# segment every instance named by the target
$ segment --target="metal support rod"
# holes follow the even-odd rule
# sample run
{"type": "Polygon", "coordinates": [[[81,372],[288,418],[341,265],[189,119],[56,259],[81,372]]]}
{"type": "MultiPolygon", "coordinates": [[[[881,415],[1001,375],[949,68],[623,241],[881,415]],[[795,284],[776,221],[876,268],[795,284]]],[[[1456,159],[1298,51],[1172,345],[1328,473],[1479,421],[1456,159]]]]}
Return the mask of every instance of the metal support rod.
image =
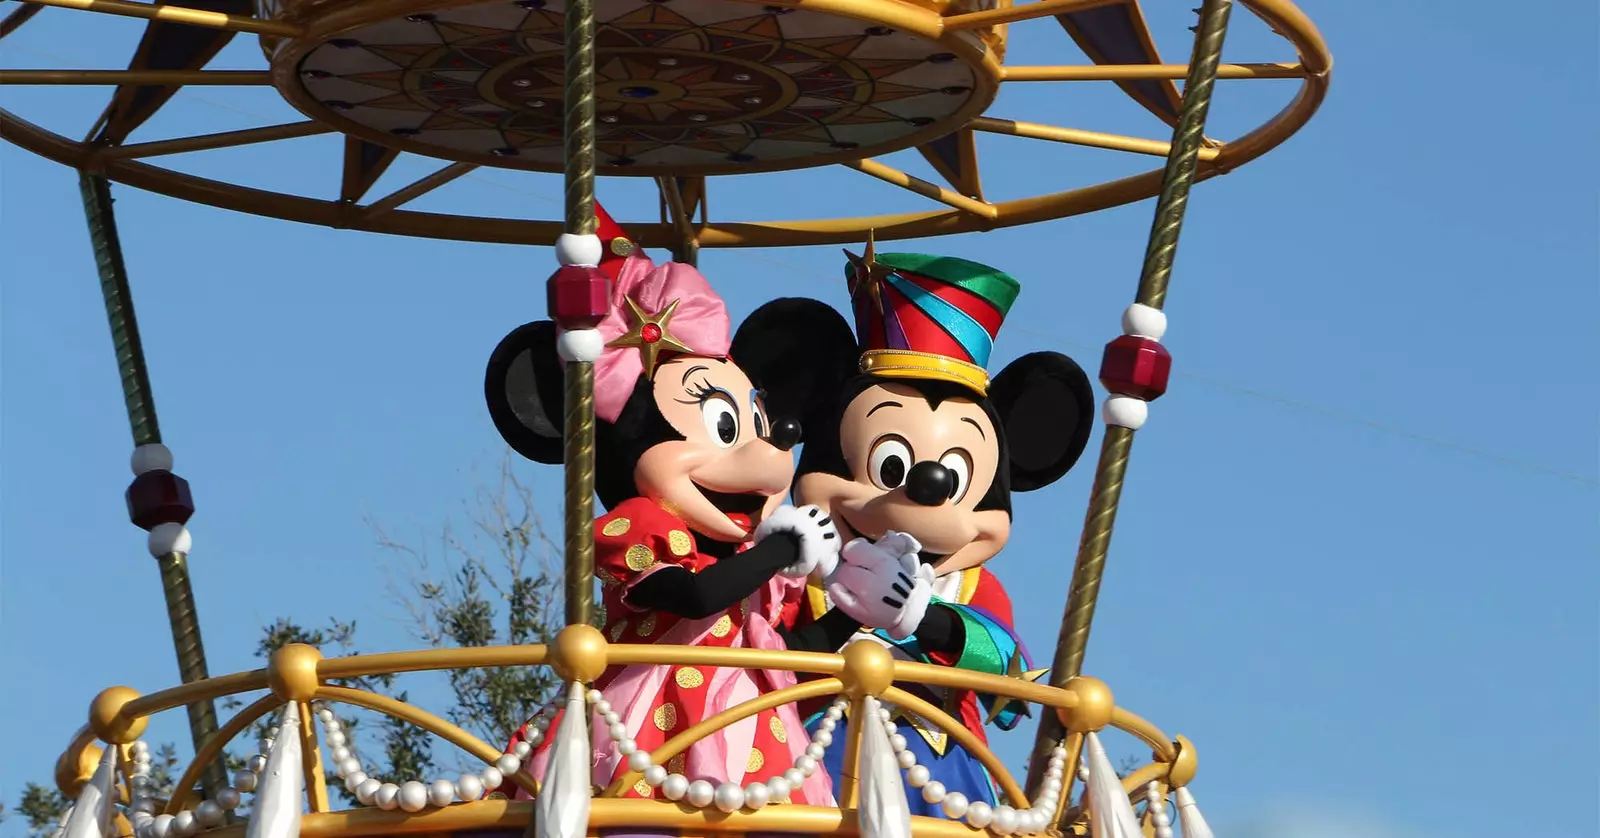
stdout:
{"type": "MultiPolygon", "coordinates": [[[[1164,303],[1190,188],[1195,178],[1206,120],[1233,0],[1204,0],[1181,108],[1166,165],[1135,302],[1160,309],[1164,303]]],[[[1051,672],[1051,683],[1060,686],[1080,675],[1135,431],[1126,427],[1107,426],[1051,672]]],[[[1042,715],[1030,763],[1027,787],[1030,796],[1037,792],[1050,752],[1065,735],[1061,723],[1053,714],[1042,715]]],[[[1072,779],[1069,775],[1064,793],[1070,792],[1072,779]]]]}
{"type": "MultiPolygon", "coordinates": [[[[565,364],[565,403],[564,430],[566,622],[570,625],[593,621],[595,452],[594,371],[592,363],[575,361],[565,364]]],[[[570,0],[565,11],[565,231],[571,235],[594,235],[598,226],[595,210],[595,26],[594,0],[570,0]]]]}
{"type": "MultiPolygon", "coordinates": [[[[80,173],[80,187],[124,394],[125,403],[135,446],[162,441],[114,218],[109,182],[101,175],[80,173]]],[[[185,554],[171,553],[157,559],[181,679],[186,684],[209,677],[185,554]]],[[[219,730],[214,702],[208,699],[187,705],[192,738],[197,754],[219,730]]],[[[224,764],[219,759],[206,767],[201,780],[208,799],[212,799],[227,785],[224,764]]]]}

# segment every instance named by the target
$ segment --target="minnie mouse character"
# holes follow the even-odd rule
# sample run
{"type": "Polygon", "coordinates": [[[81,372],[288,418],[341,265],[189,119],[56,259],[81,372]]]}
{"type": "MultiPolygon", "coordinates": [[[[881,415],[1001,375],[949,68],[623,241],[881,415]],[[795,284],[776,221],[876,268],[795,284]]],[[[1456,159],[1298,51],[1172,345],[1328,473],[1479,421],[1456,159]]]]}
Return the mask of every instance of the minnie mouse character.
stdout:
{"type": "MultiPolygon", "coordinates": [[[[775,340],[735,341],[734,350],[760,382],[806,379],[811,410],[774,395],[772,408],[804,417],[808,430],[794,491],[797,502],[821,506],[850,544],[830,585],[811,584],[796,626],[827,622],[836,633],[846,574],[872,579],[910,563],[932,578],[932,603],[908,636],[877,630],[851,636],[886,644],[897,657],[997,674],[1038,678],[1013,630],[1012,604],[1000,583],[983,565],[1007,544],[1011,527],[1011,492],[1037,490],[1061,478],[1081,456],[1090,432],[1094,403],[1090,380],[1073,360],[1056,352],[1037,352],[1019,357],[991,380],[985,369],[996,333],[1021,288],[1013,278],[991,268],[957,258],[907,254],[874,255],[870,241],[865,257],[850,256],[848,275],[860,344],[842,316],[821,302],[789,298],[769,303],[745,321],[754,337],[775,323],[798,329],[810,351],[803,357],[775,340]]],[[[928,775],[913,774],[913,784],[938,782],[945,792],[912,796],[913,814],[935,814],[943,794],[958,792],[971,802],[996,803],[995,788],[981,764],[925,720],[900,708],[895,720],[907,728],[908,746],[928,775]]],[[[905,684],[954,715],[983,740],[986,722],[1009,731],[1021,718],[1011,702],[960,691],[905,684]]],[[[830,752],[824,762],[835,777],[841,769],[841,756],[830,752]]]]}
{"type": "MultiPolygon", "coordinates": [[[[833,574],[841,542],[834,524],[819,508],[783,505],[794,475],[792,450],[801,432],[794,420],[770,418],[764,401],[784,385],[761,391],[729,356],[729,318],[723,303],[693,267],[675,263],[656,265],[638,249],[602,268],[614,274],[609,314],[598,326],[607,347],[595,363],[596,490],[608,513],[595,521],[595,571],[602,584],[607,636],[614,642],[833,651],[849,637],[820,625],[790,631],[807,576],[833,574]]],[[[795,683],[792,672],[700,666],[612,666],[594,683],[618,717],[613,725],[596,726],[594,784],[607,786],[629,769],[617,740],[632,739],[638,751],[652,751],[674,735],[731,706],[795,683]]],[[[515,451],[539,463],[562,463],[562,370],[555,324],[543,320],[516,329],[492,353],[485,390],[496,427],[515,451]]],[[[830,779],[815,769],[799,784],[783,780],[808,746],[801,719],[793,705],[765,711],[705,738],[665,766],[671,773],[716,784],[769,782],[775,798],[831,806],[830,779]]],[[[542,776],[549,754],[540,749],[528,764],[534,777],[542,776]]],[[[626,796],[657,797],[662,789],[640,782],[626,796]]],[[[805,328],[805,324],[762,324],[773,332],[805,328]]]]}

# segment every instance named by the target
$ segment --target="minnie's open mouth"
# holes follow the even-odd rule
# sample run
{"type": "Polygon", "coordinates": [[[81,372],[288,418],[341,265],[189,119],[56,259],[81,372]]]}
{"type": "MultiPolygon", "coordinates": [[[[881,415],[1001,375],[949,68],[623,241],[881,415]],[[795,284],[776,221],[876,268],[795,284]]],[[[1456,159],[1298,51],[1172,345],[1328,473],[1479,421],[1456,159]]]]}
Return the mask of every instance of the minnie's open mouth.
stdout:
{"type": "Polygon", "coordinates": [[[769,495],[753,492],[734,493],[715,491],[695,482],[695,485],[708,500],[734,524],[742,528],[748,533],[753,531],[768,500],[769,495]]]}
{"type": "MultiPolygon", "coordinates": [[[[882,533],[871,536],[839,513],[835,512],[831,516],[844,524],[848,530],[858,536],[875,542],[882,537],[882,533]]],[[[935,565],[950,555],[949,553],[940,553],[928,550],[919,551],[919,559],[924,564],[935,565]]],[[[910,533],[914,538],[916,533],[910,533]]]]}

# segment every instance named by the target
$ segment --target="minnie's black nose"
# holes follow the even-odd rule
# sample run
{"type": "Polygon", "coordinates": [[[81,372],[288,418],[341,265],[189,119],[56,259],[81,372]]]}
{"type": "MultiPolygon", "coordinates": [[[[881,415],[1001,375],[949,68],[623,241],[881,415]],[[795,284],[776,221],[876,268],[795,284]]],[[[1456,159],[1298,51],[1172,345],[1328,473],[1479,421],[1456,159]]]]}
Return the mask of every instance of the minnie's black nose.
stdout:
{"type": "Polygon", "coordinates": [[[939,506],[949,500],[955,487],[955,475],[947,468],[934,461],[926,461],[915,464],[910,470],[905,481],[906,495],[917,504],[928,506],[939,506]]]}
{"type": "Polygon", "coordinates": [[[791,419],[781,419],[774,422],[770,430],[769,439],[770,443],[780,450],[787,451],[791,450],[801,441],[802,429],[798,421],[791,419]]]}

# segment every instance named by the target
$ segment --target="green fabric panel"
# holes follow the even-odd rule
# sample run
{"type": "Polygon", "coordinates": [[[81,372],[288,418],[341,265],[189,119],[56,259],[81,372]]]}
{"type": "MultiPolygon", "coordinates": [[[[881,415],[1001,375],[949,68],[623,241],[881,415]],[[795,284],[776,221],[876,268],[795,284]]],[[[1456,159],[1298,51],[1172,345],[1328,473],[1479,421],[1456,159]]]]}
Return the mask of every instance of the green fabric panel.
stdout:
{"type": "Polygon", "coordinates": [[[896,270],[932,278],[957,286],[986,300],[1003,315],[1007,314],[1020,292],[1020,283],[1008,274],[981,264],[956,257],[901,253],[889,253],[875,255],[875,261],[896,270]]]}

